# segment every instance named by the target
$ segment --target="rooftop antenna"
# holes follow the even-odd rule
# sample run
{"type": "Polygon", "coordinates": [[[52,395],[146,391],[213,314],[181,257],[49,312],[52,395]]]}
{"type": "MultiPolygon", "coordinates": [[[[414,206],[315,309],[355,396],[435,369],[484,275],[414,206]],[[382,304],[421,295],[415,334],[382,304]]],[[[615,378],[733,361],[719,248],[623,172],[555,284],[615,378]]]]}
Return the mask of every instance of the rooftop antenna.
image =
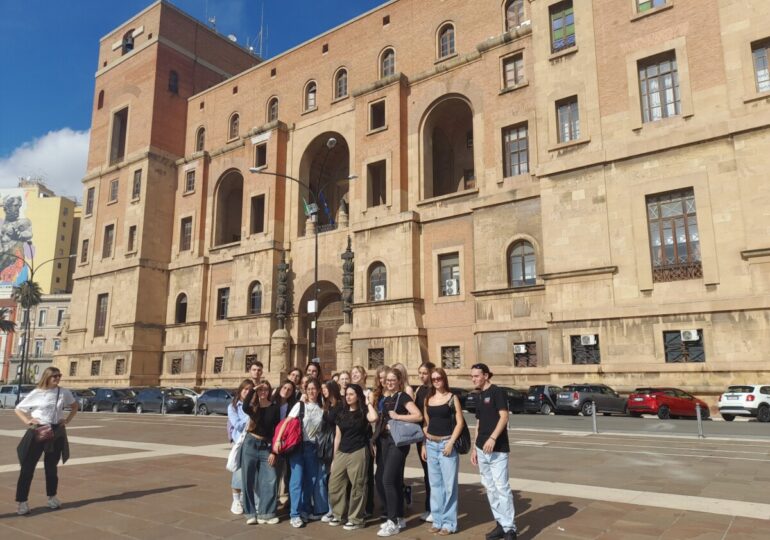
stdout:
{"type": "Polygon", "coordinates": [[[209,25],[213,30],[216,30],[216,18],[215,16],[209,17],[208,12],[208,0],[205,0],[205,19],[209,25]]]}
{"type": "Polygon", "coordinates": [[[264,59],[263,52],[263,43],[264,21],[264,0],[261,5],[261,16],[259,36],[259,56],[264,59]]]}

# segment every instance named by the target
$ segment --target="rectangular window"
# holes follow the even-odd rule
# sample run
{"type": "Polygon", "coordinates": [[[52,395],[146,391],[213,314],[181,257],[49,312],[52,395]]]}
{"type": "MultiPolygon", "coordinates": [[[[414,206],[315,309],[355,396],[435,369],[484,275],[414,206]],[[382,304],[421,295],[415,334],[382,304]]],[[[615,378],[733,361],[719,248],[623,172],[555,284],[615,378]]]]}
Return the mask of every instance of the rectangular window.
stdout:
{"type": "Polygon", "coordinates": [[[195,170],[191,170],[186,172],[184,193],[192,193],[195,189],[195,170]]]}
{"type": "Polygon", "coordinates": [[[770,40],[766,40],[762,42],[752,44],[752,52],[754,73],[757,92],[766,92],[770,91],[770,40]]]}
{"type": "Polygon", "coordinates": [[[46,325],[47,319],[47,310],[40,310],[38,313],[38,326],[41,327],[46,325]]]}
{"type": "Polygon", "coordinates": [[[215,357],[214,362],[213,369],[213,373],[218,374],[222,373],[223,367],[223,357],[215,357]]]}
{"type": "Polygon", "coordinates": [[[88,239],[84,239],[82,242],[81,253],[80,262],[82,263],[86,263],[88,259],[89,241],[88,239]]]}
{"type": "Polygon", "coordinates": [[[504,170],[504,177],[510,177],[528,173],[529,172],[528,159],[528,126],[526,123],[520,125],[507,127],[503,129],[503,148],[504,170]]]}
{"type": "Polygon", "coordinates": [[[109,197],[108,202],[115,202],[118,200],[119,188],[119,179],[115,179],[110,182],[109,193],[109,197]]]}
{"type": "Polygon", "coordinates": [[[38,358],[42,356],[43,355],[44,347],[44,343],[45,343],[43,339],[35,339],[34,357],[38,358]]]}
{"type": "Polygon", "coordinates": [[[124,108],[113,115],[113,121],[110,154],[110,165],[122,161],[125,155],[128,117],[128,108],[124,108]]]}
{"type": "Polygon", "coordinates": [[[118,358],[117,360],[116,358],[115,369],[115,375],[119,376],[121,375],[125,375],[126,371],[126,359],[124,358],[118,358]]]}
{"type": "Polygon", "coordinates": [[[142,170],[140,169],[134,172],[132,188],[132,200],[139,199],[141,192],[141,188],[142,170]]]}
{"type": "Polygon", "coordinates": [[[77,361],[71,361],[69,365],[69,377],[75,377],[77,374],[77,361]]]}
{"type": "Polygon", "coordinates": [[[102,258],[107,258],[111,257],[113,252],[114,236],[114,232],[115,228],[114,224],[110,224],[105,227],[104,232],[103,245],[103,249],[102,258]]]}
{"type": "Polygon", "coordinates": [[[646,200],[653,276],[653,281],[660,282],[702,278],[702,271],[700,245],[694,193],[692,188],[683,190],[648,196],[646,200]]]}
{"type": "Polygon", "coordinates": [[[192,217],[186,217],[182,219],[180,225],[180,251],[187,251],[191,250],[192,240],[192,217]]]}
{"type": "Polygon", "coordinates": [[[254,354],[255,355],[246,355],[245,358],[245,362],[244,366],[245,368],[245,372],[248,373],[252,365],[258,361],[258,357],[254,354]]]}
{"type": "Polygon", "coordinates": [[[662,55],[640,61],[638,67],[641,103],[643,122],[650,122],[681,114],[680,91],[675,53],[671,51],[662,55]]]}
{"type": "Polygon", "coordinates": [[[659,7],[666,5],[666,0],[637,0],[637,9],[639,13],[640,13],[659,7]]]}
{"type": "Polygon", "coordinates": [[[385,352],[384,348],[372,348],[368,350],[368,369],[373,370],[381,366],[385,366],[385,352]]]}
{"type": "Polygon", "coordinates": [[[95,194],[95,187],[89,187],[86,196],[85,215],[88,216],[92,215],[93,213],[95,194]]]}
{"type": "Polygon", "coordinates": [[[523,342],[514,344],[514,367],[519,367],[523,368],[530,367],[537,367],[537,346],[536,342],[523,342]]]}
{"type": "Polygon", "coordinates": [[[267,167],[267,143],[255,145],[255,168],[267,167]]]}
{"type": "Polygon", "coordinates": [[[93,376],[99,376],[100,374],[101,362],[100,360],[93,360],[91,363],[90,375],[93,376]]]}
{"type": "Polygon", "coordinates": [[[580,125],[578,103],[577,96],[572,96],[556,103],[558,138],[558,143],[564,143],[576,140],[580,138],[580,125]]]}
{"type": "Polygon", "coordinates": [[[665,359],[666,363],[705,362],[705,353],[703,341],[703,331],[699,329],[685,330],[667,331],[663,332],[665,359]]]}
{"type": "Polygon", "coordinates": [[[503,60],[504,88],[511,88],[520,84],[525,81],[523,56],[522,54],[518,54],[504,59],[503,60]]]}
{"type": "Polygon", "coordinates": [[[65,313],[65,310],[61,309],[57,311],[57,321],[56,325],[57,327],[61,327],[62,326],[65,313]]]}
{"type": "Polygon", "coordinates": [[[575,33],[573,4],[572,0],[567,0],[553,5],[549,7],[551,28],[551,44],[553,53],[572,47],[576,45],[575,33]]]}
{"type": "Polygon", "coordinates": [[[381,100],[370,105],[370,131],[372,131],[386,127],[385,100],[381,100]]]}
{"type": "Polygon", "coordinates": [[[376,162],[367,164],[367,182],[368,186],[367,207],[374,207],[386,204],[386,160],[376,162]]]}
{"type": "Polygon", "coordinates": [[[226,319],[228,316],[229,290],[229,288],[223,288],[218,290],[217,295],[217,319],[220,320],[226,319]]]}
{"type": "Polygon", "coordinates": [[[58,352],[60,349],[60,347],[61,343],[59,339],[54,339],[53,342],[53,350],[54,352],[58,352]]]}
{"type": "Polygon", "coordinates": [[[94,330],[94,337],[100,337],[105,335],[107,318],[108,301],[109,295],[105,293],[97,296],[94,330]]]}
{"type": "Polygon", "coordinates": [[[263,233],[265,229],[265,195],[259,195],[251,198],[250,234],[263,233]]]}
{"type": "Polygon", "coordinates": [[[572,335],[570,338],[572,358],[572,364],[578,365],[593,364],[600,364],[599,335],[572,335]]]}
{"type": "Polygon", "coordinates": [[[460,294],[460,275],[459,254],[456,252],[451,254],[440,255],[438,259],[439,265],[439,296],[452,296],[460,294]]]}
{"type": "Polygon", "coordinates": [[[133,253],[136,249],[137,226],[129,226],[127,245],[127,253],[133,253]]]}
{"type": "Polygon", "coordinates": [[[182,362],[182,358],[174,358],[171,360],[170,369],[170,373],[173,375],[177,375],[181,374],[182,362]]]}
{"type": "Polygon", "coordinates": [[[462,367],[461,355],[459,346],[448,346],[444,347],[441,347],[441,364],[443,369],[458,369],[462,367]]]}

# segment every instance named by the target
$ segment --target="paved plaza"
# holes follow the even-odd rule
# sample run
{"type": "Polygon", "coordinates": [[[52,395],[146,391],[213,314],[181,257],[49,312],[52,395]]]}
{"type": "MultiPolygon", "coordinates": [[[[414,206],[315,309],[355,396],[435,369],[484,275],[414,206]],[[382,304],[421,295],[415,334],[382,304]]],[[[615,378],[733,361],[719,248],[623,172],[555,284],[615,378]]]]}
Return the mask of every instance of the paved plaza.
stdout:
{"type": "MultiPolygon", "coordinates": [[[[576,419],[575,429],[542,427],[551,419],[513,416],[511,422],[511,485],[514,490],[520,539],[620,539],[765,540],[770,537],[770,436],[770,425],[743,424],[737,430],[753,430],[758,436],[714,436],[705,440],[669,433],[655,433],[656,421],[639,420],[629,425],[649,428],[636,434],[615,427],[614,433],[591,434],[581,429],[586,423],[576,419]]],[[[223,469],[229,446],[224,442],[225,418],[220,416],[198,417],[97,413],[80,413],[70,428],[71,459],[60,471],[60,498],[65,506],[56,512],[45,508],[44,474],[38,469],[30,498],[31,516],[17,516],[14,495],[18,468],[15,449],[23,430],[11,411],[0,412],[0,539],[150,539],[247,538],[295,540],[314,538],[375,538],[379,520],[372,521],[366,530],[349,532],[316,522],[298,530],[291,528],[286,517],[279,525],[246,526],[244,517],[230,514],[229,474],[223,469]]],[[[467,455],[461,460],[459,539],[481,539],[493,524],[485,495],[467,455]]],[[[424,495],[421,481],[413,481],[415,501],[409,512],[407,529],[396,537],[406,539],[434,538],[419,519],[424,495]]],[[[422,474],[413,449],[407,464],[407,476],[418,477],[422,474]]]]}

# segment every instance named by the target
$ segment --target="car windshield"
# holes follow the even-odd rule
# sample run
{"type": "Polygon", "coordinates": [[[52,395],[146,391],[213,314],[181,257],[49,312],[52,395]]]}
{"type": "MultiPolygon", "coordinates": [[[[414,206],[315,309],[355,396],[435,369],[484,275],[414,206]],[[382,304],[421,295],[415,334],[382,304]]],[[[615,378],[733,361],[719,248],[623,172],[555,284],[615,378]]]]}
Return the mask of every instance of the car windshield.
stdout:
{"type": "Polygon", "coordinates": [[[545,387],[541,385],[537,385],[539,386],[533,386],[529,387],[528,392],[529,393],[536,393],[543,392],[545,387]]]}
{"type": "Polygon", "coordinates": [[[79,396],[82,397],[91,397],[95,396],[95,392],[91,390],[78,390],[74,392],[79,396]]]}
{"type": "Polygon", "coordinates": [[[641,394],[648,394],[660,392],[661,390],[657,388],[637,388],[634,392],[634,393],[641,394]]]}
{"type": "Polygon", "coordinates": [[[752,393],[755,389],[751,386],[731,386],[728,388],[728,392],[735,393],[752,393]]]}
{"type": "Polygon", "coordinates": [[[166,395],[169,397],[185,397],[185,395],[182,391],[175,389],[170,390],[166,391],[166,395]]]}
{"type": "Polygon", "coordinates": [[[115,390],[114,393],[115,396],[120,398],[124,398],[135,397],[134,391],[130,390],[115,390]]]}

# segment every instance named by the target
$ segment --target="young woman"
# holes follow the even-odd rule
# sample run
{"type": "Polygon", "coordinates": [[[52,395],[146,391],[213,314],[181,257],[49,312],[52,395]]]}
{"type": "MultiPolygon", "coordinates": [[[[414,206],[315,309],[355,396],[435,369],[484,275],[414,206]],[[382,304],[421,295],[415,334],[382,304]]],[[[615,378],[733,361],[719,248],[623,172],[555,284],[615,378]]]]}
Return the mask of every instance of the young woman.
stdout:
{"type": "MultiPolygon", "coordinates": [[[[290,512],[290,522],[293,528],[301,528],[306,521],[319,519],[328,512],[328,496],[325,483],[325,474],[323,464],[318,457],[316,439],[320,432],[323,419],[323,411],[321,403],[321,385],[317,379],[309,379],[306,388],[306,402],[295,404],[288,415],[291,419],[302,417],[302,444],[288,456],[291,471],[289,488],[291,505],[290,512]]],[[[279,430],[277,438],[281,440],[287,424],[283,424],[279,430]]],[[[281,452],[279,441],[273,451],[281,452]]]]}
{"type": "Polygon", "coordinates": [[[35,469],[41,457],[45,452],[44,462],[47,498],[47,506],[52,509],[57,509],[62,505],[57,497],[58,481],[58,463],[64,451],[64,461],[67,460],[69,452],[65,427],[75,416],[78,410],[78,404],[71,392],[59,387],[62,375],[58,368],[48,367],[43,373],[37,386],[16,406],[15,413],[29,429],[23,437],[18,450],[21,461],[21,469],[17,483],[16,498],[18,505],[17,514],[24,515],[29,513],[28,497],[35,469]],[[36,440],[35,429],[49,426],[53,432],[53,438],[42,442],[36,440]],[[65,418],[64,408],[71,405],[71,410],[65,418]]]}
{"type": "MultiPolygon", "coordinates": [[[[274,394],[273,401],[279,408],[279,417],[281,421],[286,417],[291,409],[298,400],[300,396],[292,379],[287,379],[274,394]]],[[[290,470],[284,457],[278,456],[276,464],[276,475],[279,480],[278,495],[278,500],[280,504],[285,504],[289,499],[290,470]]]]}
{"type": "Polygon", "coordinates": [[[340,371],[338,379],[338,383],[340,387],[342,393],[344,393],[346,388],[351,382],[351,376],[350,372],[346,371],[340,371]]]}
{"type": "Polygon", "coordinates": [[[401,379],[403,382],[403,391],[407,394],[414,400],[415,398],[415,393],[410,384],[409,385],[408,373],[406,368],[402,363],[397,363],[390,367],[401,372],[401,379]]]}
{"type": "MultiPolygon", "coordinates": [[[[415,399],[415,403],[420,411],[424,413],[424,408],[426,400],[432,390],[431,379],[431,375],[436,367],[432,362],[423,362],[418,369],[418,374],[421,384],[417,389],[415,399]]],[[[430,502],[431,492],[431,484],[429,480],[428,466],[423,454],[424,443],[417,443],[417,450],[421,458],[420,463],[423,469],[423,476],[426,495],[425,496],[425,510],[420,517],[423,521],[432,522],[430,502]]],[[[411,488],[408,495],[411,497],[411,488]]]]}
{"type": "Polygon", "coordinates": [[[458,474],[459,457],[453,446],[462,431],[464,421],[459,399],[450,392],[446,372],[441,368],[436,368],[431,375],[432,388],[424,406],[426,443],[422,448],[422,459],[427,461],[431,494],[430,506],[433,522],[430,532],[443,536],[455,533],[457,528],[458,474]]]}
{"type": "MultiPolygon", "coordinates": [[[[228,428],[228,437],[230,442],[234,443],[239,439],[246,428],[250,419],[243,411],[243,401],[254,386],[251,379],[245,379],[239,386],[235,394],[235,398],[231,404],[227,409],[228,420],[227,424],[228,428]]],[[[232,475],[231,481],[232,495],[233,500],[231,506],[231,513],[238,515],[243,514],[243,508],[241,500],[242,482],[242,474],[240,470],[236,470],[232,475]]]]}
{"type": "Polygon", "coordinates": [[[409,446],[397,446],[390,435],[389,422],[395,420],[418,423],[422,421],[422,414],[416,406],[410,396],[404,391],[405,383],[400,371],[394,368],[388,371],[385,378],[386,390],[389,395],[383,399],[382,427],[379,435],[382,457],[382,482],[385,495],[385,502],[387,514],[387,520],[378,532],[378,536],[384,537],[396,535],[405,527],[404,512],[404,493],[403,495],[405,461],[409,451],[409,446]]]}
{"type": "Polygon", "coordinates": [[[370,391],[367,387],[367,373],[364,367],[359,365],[355,365],[351,370],[351,383],[359,385],[364,394],[367,398],[370,391]]]}
{"type": "MultiPolygon", "coordinates": [[[[340,394],[340,389],[338,384],[332,380],[322,384],[323,407],[324,411],[323,422],[323,431],[325,435],[329,429],[336,431],[336,418],[343,407],[342,398],[340,394]]],[[[332,465],[332,460],[324,461],[324,469],[326,473],[324,481],[328,492],[329,482],[329,476],[332,465]]],[[[322,517],[321,521],[327,523],[331,521],[333,516],[331,505],[328,513],[322,517]]]]}
{"type": "Polygon", "coordinates": [[[306,368],[305,373],[308,378],[316,378],[319,382],[323,382],[323,377],[321,367],[319,363],[315,362],[309,362],[306,368]]]}
{"type": "Polygon", "coordinates": [[[369,438],[368,432],[369,422],[377,421],[377,413],[372,404],[366,401],[361,386],[352,384],[347,387],[345,394],[346,405],[336,418],[335,450],[329,487],[330,499],[332,503],[333,518],[329,521],[329,525],[336,526],[343,522],[343,518],[348,517],[343,529],[354,530],[365,527],[364,509],[367,487],[366,481],[369,458],[368,454],[369,438]]]}
{"type": "Polygon", "coordinates": [[[277,457],[272,448],[272,442],[276,426],[279,422],[280,412],[279,406],[270,400],[271,387],[268,381],[262,381],[257,387],[249,391],[243,403],[243,410],[250,418],[246,436],[242,449],[242,483],[244,491],[244,513],[247,517],[247,524],[275,524],[280,521],[276,515],[277,491],[277,480],[275,468],[277,457]],[[255,487],[258,492],[258,509],[255,505],[255,487]]]}
{"type": "MultiPolygon", "coordinates": [[[[369,518],[373,514],[374,502],[374,460],[371,454],[368,459],[367,474],[367,498],[364,516],[369,518]]],[[[371,390],[367,388],[367,372],[363,366],[357,365],[351,369],[351,382],[361,387],[368,404],[371,390]]]]}
{"type": "MultiPolygon", "coordinates": [[[[383,506],[382,515],[383,519],[387,519],[387,513],[385,509],[385,493],[382,480],[383,467],[381,443],[379,432],[382,422],[378,420],[378,424],[374,426],[375,430],[375,435],[371,449],[374,455],[373,464],[377,466],[374,475],[374,482],[379,499],[383,506]]],[[[383,411],[382,406],[384,399],[388,394],[385,385],[385,378],[389,369],[388,365],[377,366],[375,373],[375,385],[369,396],[370,401],[378,412],[378,418],[382,417],[383,411]]]]}
{"type": "Polygon", "coordinates": [[[295,387],[295,402],[298,401],[301,395],[300,387],[300,383],[304,374],[301,368],[295,367],[287,374],[287,379],[293,383],[295,387]]]}

